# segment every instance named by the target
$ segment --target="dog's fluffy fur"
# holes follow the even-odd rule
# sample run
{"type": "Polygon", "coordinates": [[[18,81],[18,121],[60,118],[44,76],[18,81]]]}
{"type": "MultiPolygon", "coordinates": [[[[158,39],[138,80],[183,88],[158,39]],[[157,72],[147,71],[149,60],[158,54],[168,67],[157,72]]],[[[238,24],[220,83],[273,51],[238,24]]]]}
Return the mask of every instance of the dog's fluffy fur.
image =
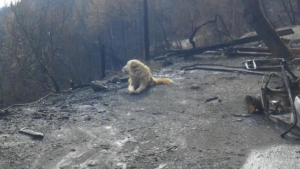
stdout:
{"type": "Polygon", "coordinates": [[[170,84],[174,82],[168,78],[154,78],[151,73],[150,70],[150,68],[138,60],[134,60],[136,59],[126,62],[128,63],[123,67],[122,71],[125,72],[127,72],[129,75],[129,79],[128,81],[129,85],[128,87],[129,93],[133,94],[133,93],[137,94],[144,90],[148,87],[150,86],[157,85],[170,84]]]}

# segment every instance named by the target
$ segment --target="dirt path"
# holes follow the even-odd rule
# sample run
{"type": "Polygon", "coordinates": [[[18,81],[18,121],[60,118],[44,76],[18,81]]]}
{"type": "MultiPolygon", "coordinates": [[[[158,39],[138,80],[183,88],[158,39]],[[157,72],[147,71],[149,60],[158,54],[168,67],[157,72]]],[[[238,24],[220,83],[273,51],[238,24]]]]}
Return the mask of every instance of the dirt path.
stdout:
{"type": "MultiPolygon", "coordinates": [[[[90,89],[82,89],[68,95],[52,96],[44,100],[39,104],[13,108],[8,115],[1,117],[0,122],[0,169],[20,169],[24,168],[37,169],[83,169],[87,168],[104,169],[116,168],[121,169],[155,169],[232,168],[278,168],[287,167],[294,168],[300,156],[300,148],[297,143],[281,139],[279,135],[281,130],[261,116],[257,114],[250,117],[236,117],[232,114],[245,114],[246,111],[243,106],[243,97],[248,94],[259,94],[261,77],[250,75],[201,71],[184,72],[179,70],[180,66],[192,64],[192,62],[179,62],[174,65],[160,71],[156,71],[153,75],[163,75],[168,76],[174,80],[175,84],[167,86],[156,86],[139,95],[128,95],[126,88],[97,94],[90,89]],[[44,133],[45,137],[42,141],[34,140],[17,132],[22,126],[44,133]],[[219,96],[220,101],[205,103],[205,99],[219,96]],[[190,89],[193,84],[199,85],[199,89],[190,89]]],[[[202,63],[240,64],[243,59],[201,59],[202,63]]]]}

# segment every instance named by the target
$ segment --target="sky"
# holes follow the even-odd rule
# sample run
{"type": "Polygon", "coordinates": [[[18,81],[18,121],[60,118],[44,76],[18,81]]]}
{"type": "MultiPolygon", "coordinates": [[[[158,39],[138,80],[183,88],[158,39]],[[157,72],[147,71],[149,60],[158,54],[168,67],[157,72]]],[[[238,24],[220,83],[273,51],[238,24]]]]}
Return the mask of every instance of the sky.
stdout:
{"type": "Polygon", "coordinates": [[[9,5],[10,3],[16,1],[14,0],[0,0],[0,8],[4,6],[5,4],[9,5]]]}

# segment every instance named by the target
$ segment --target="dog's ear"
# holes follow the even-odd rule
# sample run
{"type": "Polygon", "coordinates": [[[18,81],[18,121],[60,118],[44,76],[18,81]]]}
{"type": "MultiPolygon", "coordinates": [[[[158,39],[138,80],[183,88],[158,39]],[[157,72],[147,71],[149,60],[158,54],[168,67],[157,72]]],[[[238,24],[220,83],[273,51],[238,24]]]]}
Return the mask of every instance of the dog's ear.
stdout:
{"type": "Polygon", "coordinates": [[[135,62],[131,62],[130,67],[131,70],[136,70],[139,66],[139,64],[135,62]]]}

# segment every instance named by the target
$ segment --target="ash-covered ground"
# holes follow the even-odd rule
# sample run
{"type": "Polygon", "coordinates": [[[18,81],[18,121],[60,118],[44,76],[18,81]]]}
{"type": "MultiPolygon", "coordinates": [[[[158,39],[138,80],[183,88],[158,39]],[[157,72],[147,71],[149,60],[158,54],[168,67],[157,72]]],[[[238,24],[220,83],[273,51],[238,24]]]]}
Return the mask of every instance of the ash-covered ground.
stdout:
{"type": "MultiPolygon", "coordinates": [[[[20,107],[10,108],[7,114],[2,114],[0,121],[0,169],[136,169],[160,169],[233,168],[255,169],[260,168],[299,168],[300,148],[298,142],[279,137],[282,129],[270,122],[261,114],[253,114],[249,117],[235,117],[238,115],[247,113],[243,104],[243,100],[246,95],[253,95],[260,94],[261,76],[232,73],[215,72],[198,70],[186,72],[179,70],[181,66],[194,64],[194,61],[176,61],[174,65],[160,70],[153,70],[154,76],[163,76],[171,78],[175,83],[170,85],[155,86],[138,95],[128,95],[125,83],[107,85],[111,90],[104,92],[94,92],[91,88],[78,89],[69,94],[48,97],[40,102],[20,107]],[[39,132],[43,132],[45,136],[43,140],[36,140],[18,132],[23,127],[39,132]],[[218,96],[219,100],[205,103],[205,99],[218,96]]],[[[242,66],[242,61],[246,58],[237,58],[233,59],[203,56],[198,62],[238,66],[242,66]]]]}

